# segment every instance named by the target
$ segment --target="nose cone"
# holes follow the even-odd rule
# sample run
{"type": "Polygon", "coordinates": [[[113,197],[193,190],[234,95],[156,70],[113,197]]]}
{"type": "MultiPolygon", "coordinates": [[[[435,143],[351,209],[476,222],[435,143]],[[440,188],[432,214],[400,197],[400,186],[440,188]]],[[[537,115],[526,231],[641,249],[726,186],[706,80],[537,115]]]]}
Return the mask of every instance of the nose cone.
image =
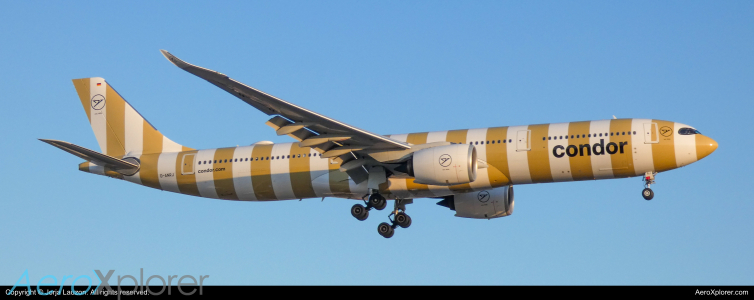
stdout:
{"type": "Polygon", "coordinates": [[[718,148],[718,143],[712,139],[706,136],[700,134],[696,134],[696,147],[697,159],[699,160],[707,156],[713,152],[718,148]]]}

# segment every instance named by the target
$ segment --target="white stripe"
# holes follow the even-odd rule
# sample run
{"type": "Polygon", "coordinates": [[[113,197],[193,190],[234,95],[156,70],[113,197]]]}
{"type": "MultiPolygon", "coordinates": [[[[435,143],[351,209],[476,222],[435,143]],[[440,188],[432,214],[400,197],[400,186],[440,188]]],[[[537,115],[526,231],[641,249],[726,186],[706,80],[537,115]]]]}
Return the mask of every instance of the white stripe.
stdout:
{"type": "Polygon", "coordinates": [[[367,185],[368,184],[368,180],[364,180],[359,184],[357,184],[349,177],[348,181],[349,185],[349,189],[351,192],[353,200],[354,199],[361,199],[363,196],[367,194],[368,190],[367,185]]]}
{"type": "MultiPolygon", "coordinates": [[[[439,131],[435,132],[429,132],[427,136],[427,143],[437,142],[441,142],[446,141],[448,131],[439,131]]],[[[448,186],[429,185],[429,191],[431,191],[434,196],[444,196],[452,194],[448,186]]]]}
{"type": "Polygon", "coordinates": [[[181,145],[174,142],[163,135],[163,144],[162,151],[163,153],[168,152],[181,152],[183,148],[182,147],[181,145]]]}
{"type": "Polygon", "coordinates": [[[254,146],[247,146],[243,147],[237,147],[234,152],[233,156],[234,160],[232,169],[234,186],[236,194],[239,200],[252,201],[256,201],[257,199],[254,193],[251,177],[251,161],[246,160],[251,158],[251,157],[254,146]],[[236,158],[240,161],[235,162],[236,158]]]}
{"type": "Polygon", "coordinates": [[[643,135],[644,123],[652,123],[651,119],[632,119],[631,132],[631,139],[633,155],[633,162],[636,175],[642,175],[646,172],[650,171],[654,171],[654,166],[652,152],[652,144],[646,144],[643,135]],[[633,135],[635,131],[637,134],[633,135]]]}
{"type": "Polygon", "coordinates": [[[570,136],[568,136],[570,123],[557,123],[555,124],[550,124],[548,132],[548,149],[547,147],[551,173],[554,181],[572,181],[573,179],[570,166],[570,158],[566,153],[566,147],[567,149],[570,136]],[[563,146],[563,149],[557,151],[563,153],[562,157],[558,158],[554,156],[552,150],[557,145],[563,146]],[[550,141],[549,137],[553,137],[550,141]]]}
{"type": "Polygon", "coordinates": [[[675,155],[677,167],[681,167],[697,161],[696,144],[696,135],[683,135],[677,134],[678,129],[685,127],[691,127],[684,124],[678,123],[674,123],[674,126],[672,134],[674,135],[674,143],[675,155]]]}
{"type": "Polygon", "coordinates": [[[321,157],[317,151],[310,149],[310,154],[313,155],[309,158],[310,164],[310,175],[312,179],[312,183],[313,189],[317,197],[325,197],[331,194],[330,186],[329,181],[329,160],[321,157]],[[316,154],[318,156],[313,156],[316,154]]]}
{"type": "Polygon", "coordinates": [[[158,158],[158,176],[161,188],[164,190],[173,192],[180,193],[178,186],[177,179],[177,173],[181,171],[176,169],[176,162],[178,153],[161,153],[158,158]]]}
{"type": "Polygon", "coordinates": [[[93,162],[89,162],[89,172],[94,174],[103,175],[104,175],[104,167],[102,166],[97,165],[94,163],[93,162]]]}
{"type": "Polygon", "coordinates": [[[595,179],[601,179],[614,178],[612,167],[612,161],[610,156],[607,152],[605,148],[610,141],[609,135],[610,129],[610,120],[590,121],[590,133],[593,135],[589,139],[590,147],[592,147],[591,163],[593,175],[595,179]],[[601,139],[603,142],[602,155],[596,155],[594,151],[594,144],[599,144],[601,139]]]}
{"type": "Polygon", "coordinates": [[[272,149],[272,156],[276,156],[276,160],[271,160],[271,176],[273,188],[277,200],[296,199],[291,183],[289,170],[289,159],[284,157],[290,154],[290,150],[292,143],[283,143],[279,144],[275,144],[272,149]]]}
{"type": "Polygon", "coordinates": [[[102,153],[107,154],[107,134],[106,113],[107,109],[106,88],[107,84],[103,78],[96,77],[94,78],[90,78],[90,86],[89,105],[91,120],[91,124],[102,153]],[[102,108],[99,106],[95,106],[100,109],[95,109],[92,104],[92,98],[97,95],[101,95],[105,99],[102,108]],[[97,83],[101,83],[101,85],[97,87],[97,83]]]}
{"type": "Polygon", "coordinates": [[[125,106],[125,153],[128,155],[140,155],[143,151],[143,128],[144,120],[126,101],[125,106]]]}
{"type": "Polygon", "coordinates": [[[213,161],[216,149],[198,150],[195,160],[203,162],[197,165],[195,176],[197,186],[199,193],[202,197],[213,198],[218,198],[218,196],[214,184],[214,175],[213,177],[214,166],[213,161]]]}
{"type": "MultiPolygon", "coordinates": [[[[466,137],[466,144],[472,144],[473,142],[477,152],[477,158],[486,162],[487,160],[486,151],[487,147],[486,140],[487,132],[488,128],[479,128],[477,129],[468,129],[466,137]]],[[[491,187],[487,170],[485,169],[477,169],[477,176],[476,180],[470,183],[471,188],[476,189],[486,189],[491,187]]]]}
{"type": "Polygon", "coordinates": [[[507,137],[510,139],[506,145],[507,153],[507,157],[509,165],[510,179],[513,184],[524,184],[532,182],[528,162],[528,151],[517,151],[516,142],[516,138],[519,130],[528,130],[528,126],[513,126],[508,128],[507,137]]]}
{"type": "Polygon", "coordinates": [[[427,143],[438,142],[442,142],[446,141],[447,133],[449,131],[438,131],[436,132],[429,132],[427,136],[427,143]]]}
{"type": "Polygon", "coordinates": [[[406,142],[408,135],[409,134],[394,134],[396,135],[391,135],[390,138],[391,139],[401,142],[406,142]]]}

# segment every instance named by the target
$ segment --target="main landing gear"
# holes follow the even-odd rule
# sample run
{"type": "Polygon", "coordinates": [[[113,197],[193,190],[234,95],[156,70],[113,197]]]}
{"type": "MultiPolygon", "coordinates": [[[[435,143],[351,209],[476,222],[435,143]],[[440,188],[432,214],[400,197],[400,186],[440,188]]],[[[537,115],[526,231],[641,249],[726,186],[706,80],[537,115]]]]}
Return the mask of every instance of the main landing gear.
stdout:
{"type": "Polygon", "coordinates": [[[393,236],[395,228],[400,227],[404,228],[408,228],[412,223],[411,217],[405,213],[405,204],[412,203],[412,200],[396,199],[393,212],[387,217],[391,223],[383,222],[378,225],[378,233],[385,238],[389,238],[393,236]]]}
{"type": "Polygon", "coordinates": [[[351,212],[352,216],[358,220],[363,221],[367,219],[369,214],[369,210],[372,208],[379,210],[383,210],[386,206],[386,199],[378,193],[370,194],[368,201],[365,201],[366,207],[360,204],[356,204],[351,208],[351,212]]]}
{"type": "MultiPolygon", "coordinates": [[[[378,225],[378,233],[385,238],[391,238],[394,234],[394,229],[398,227],[407,228],[411,225],[412,221],[410,217],[405,212],[405,205],[413,202],[412,199],[395,199],[394,208],[388,217],[391,223],[383,222],[378,225]]],[[[366,206],[359,204],[352,205],[351,212],[352,216],[358,220],[363,221],[367,219],[369,215],[369,210],[373,209],[382,210],[386,207],[386,199],[378,193],[372,193],[365,202],[366,206]]]]}
{"type": "Polygon", "coordinates": [[[656,172],[646,172],[643,178],[645,188],[643,189],[642,194],[643,198],[648,201],[653,199],[654,195],[654,194],[650,186],[655,183],[655,178],[656,172]]]}

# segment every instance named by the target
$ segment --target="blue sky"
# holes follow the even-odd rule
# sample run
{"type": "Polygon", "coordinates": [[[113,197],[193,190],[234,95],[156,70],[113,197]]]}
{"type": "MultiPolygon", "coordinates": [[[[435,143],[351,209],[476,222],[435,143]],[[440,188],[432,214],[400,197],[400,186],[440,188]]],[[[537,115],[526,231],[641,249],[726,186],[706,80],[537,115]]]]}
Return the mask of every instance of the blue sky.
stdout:
{"type": "Polygon", "coordinates": [[[33,285],[44,276],[94,275],[93,270],[115,270],[115,275],[134,275],[143,267],[145,275],[209,275],[208,284],[754,284],[754,251],[751,185],[753,139],[747,131],[754,126],[754,5],[751,1],[509,2],[392,1],[158,2],[23,2],[6,2],[0,12],[0,89],[4,105],[0,112],[3,146],[2,199],[0,284],[14,284],[27,269],[33,285]],[[383,239],[375,230],[388,212],[373,212],[365,223],[356,221],[348,211],[353,201],[337,199],[248,203],[213,200],[165,192],[78,171],[79,159],[40,142],[37,138],[60,139],[97,150],[97,144],[70,79],[102,76],[163,134],[194,149],[246,145],[262,140],[289,142],[264,125],[268,117],[221,90],[171,65],[157,50],[164,49],[189,62],[225,73],[233,78],[294,103],[355,126],[381,134],[632,117],[670,120],[691,125],[720,143],[716,153],[692,165],[658,175],[654,201],[642,200],[640,178],[516,186],[516,210],[512,216],[488,221],[457,218],[433,199],[417,199],[407,210],[414,220],[410,229],[398,229],[393,239],[383,239]]]}

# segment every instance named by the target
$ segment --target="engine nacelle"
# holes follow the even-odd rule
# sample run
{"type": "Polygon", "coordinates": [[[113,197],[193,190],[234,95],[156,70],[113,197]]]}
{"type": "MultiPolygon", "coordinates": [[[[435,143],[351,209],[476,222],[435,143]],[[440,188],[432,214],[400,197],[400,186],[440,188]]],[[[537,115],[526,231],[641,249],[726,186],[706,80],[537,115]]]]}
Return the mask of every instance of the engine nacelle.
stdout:
{"type": "Polygon", "coordinates": [[[444,206],[456,211],[456,217],[483,219],[488,219],[507,216],[512,214],[514,207],[514,197],[512,185],[484,191],[457,194],[445,197],[445,199],[436,204],[444,206]]]}
{"type": "Polygon", "coordinates": [[[476,178],[477,174],[477,153],[475,147],[469,144],[451,144],[453,145],[440,146],[424,149],[418,151],[413,153],[413,157],[408,162],[407,168],[409,175],[414,177],[417,183],[446,186],[473,182],[476,178]]]}

